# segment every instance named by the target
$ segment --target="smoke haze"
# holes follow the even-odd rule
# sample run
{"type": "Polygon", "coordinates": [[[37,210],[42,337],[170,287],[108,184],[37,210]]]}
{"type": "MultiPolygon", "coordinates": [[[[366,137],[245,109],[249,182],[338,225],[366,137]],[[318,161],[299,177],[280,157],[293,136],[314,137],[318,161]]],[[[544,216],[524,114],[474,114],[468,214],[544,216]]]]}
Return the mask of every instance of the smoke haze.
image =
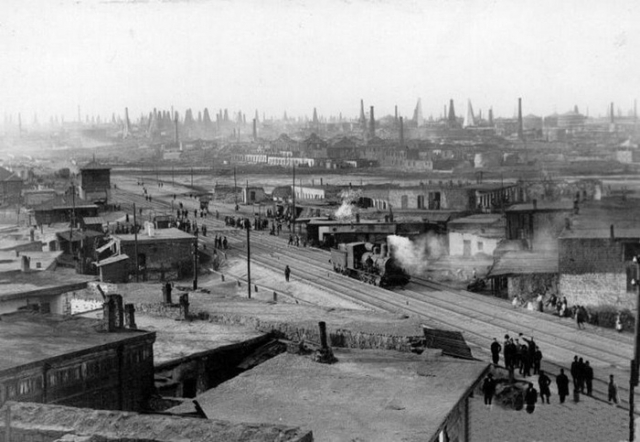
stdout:
{"type": "Polygon", "coordinates": [[[353,219],[358,210],[355,204],[362,195],[362,191],[358,190],[346,189],[348,190],[343,190],[340,194],[342,201],[341,205],[334,214],[335,218],[340,221],[349,221],[353,219]]]}
{"type": "Polygon", "coordinates": [[[429,264],[428,259],[436,259],[444,253],[444,249],[442,245],[435,235],[431,234],[419,236],[414,242],[407,238],[394,235],[389,236],[388,240],[392,250],[393,255],[401,266],[411,275],[418,275],[424,273],[428,268],[429,264]]]}

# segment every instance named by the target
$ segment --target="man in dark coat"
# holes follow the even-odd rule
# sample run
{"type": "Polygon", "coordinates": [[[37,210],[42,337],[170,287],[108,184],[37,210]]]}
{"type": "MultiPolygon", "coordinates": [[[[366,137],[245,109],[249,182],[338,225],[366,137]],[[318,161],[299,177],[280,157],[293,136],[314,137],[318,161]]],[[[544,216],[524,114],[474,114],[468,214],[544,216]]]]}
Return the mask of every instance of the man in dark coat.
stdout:
{"type": "Polygon", "coordinates": [[[587,395],[590,396],[592,395],[592,387],[594,374],[593,369],[590,365],[589,361],[586,361],[584,366],[583,369],[583,375],[587,390],[587,395]]]}
{"type": "Polygon", "coordinates": [[[585,365],[583,359],[584,358],[579,358],[578,362],[577,375],[577,390],[584,394],[585,392],[585,375],[584,377],[585,371],[585,365]]]}
{"type": "Polygon", "coordinates": [[[492,372],[491,374],[490,372],[483,382],[482,389],[484,396],[484,401],[485,405],[492,405],[492,399],[495,393],[496,386],[496,382],[493,378],[492,372]]]}
{"type": "Polygon", "coordinates": [[[495,337],[491,345],[492,361],[494,365],[498,365],[499,361],[499,356],[502,349],[502,347],[499,343],[495,337]]]}
{"type": "Polygon", "coordinates": [[[540,369],[538,381],[540,397],[543,405],[546,397],[547,404],[549,404],[550,395],[551,395],[550,389],[551,379],[540,369]]]}
{"type": "Polygon", "coordinates": [[[574,360],[571,365],[570,370],[574,386],[574,390],[578,388],[578,377],[579,368],[578,355],[574,356],[574,360]]]}
{"type": "Polygon", "coordinates": [[[534,353],[534,358],[533,365],[534,369],[533,374],[535,375],[540,373],[541,372],[540,367],[541,366],[542,354],[539,347],[536,346],[536,349],[534,353]]]}
{"type": "Polygon", "coordinates": [[[563,368],[560,373],[556,378],[556,382],[558,390],[559,397],[560,399],[560,403],[564,403],[565,399],[569,394],[569,380],[565,373],[563,368]]]}
{"type": "Polygon", "coordinates": [[[284,273],[286,281],[287,282],[289,282],[290,276],[291,271],[289,266],[287,265],[285,268],[284,273]]]}
{"type": "Polygon", "coordinates": [[[530,414],[534,412],[535,408],[535,404],[537,403],[537,399],[538,393],[533,386],[533,383],[529,383],[528,389],[526,390],[524,399],[526,406],[526,411],[530,414]]]}

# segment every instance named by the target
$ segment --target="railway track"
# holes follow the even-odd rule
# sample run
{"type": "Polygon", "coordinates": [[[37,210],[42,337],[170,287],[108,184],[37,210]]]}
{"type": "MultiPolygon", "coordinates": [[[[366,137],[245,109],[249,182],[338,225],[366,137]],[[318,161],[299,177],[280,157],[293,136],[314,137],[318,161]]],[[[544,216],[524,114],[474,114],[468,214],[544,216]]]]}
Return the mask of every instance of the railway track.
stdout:
{"type": "MultiPolygon", "coordinates": [[[[461,330],[476,352],[480,352],[488,359],[488,349],[493,337],[500,339],[505,334],[524,333],[526,338],[533,335],[544,353],[543,369],[557,375],[562,367],[567,373],[574,354],[589,360],[595,371],[594,395],[602,400],[607,396],[608,373],[614,372],[618,381],[620,396],[626,398],[628,394],[629,361],[632,356],[632,338],[627,335],[614,335],[605,330],[577,331],[572,322],[541,313],[515,310],[507,303],[501,300],[450,288],[434,282],[415,277],[406,288],[392,291],[368,285],[333,272],[329,263],[330,253],[316,249],[285,246],[288,233],[275,238],[264,231],[251,232],[252,262],[280,274],[285,265],[290,265],[294,270],[294,275],[343,299],[347,299],[377,310],[409,314],[419,318],[430,326],[461,330]]],[[[210,232],[224,231],[234,252],[243,258],[247,234],[242,230],[225,227],[223,221],[209,218],[197,218],[198,224],[206,224],[210,232]]],[[[129,194],[123,191],[121,197],[129,203],[146,204],[151,210],[170,209],[170,202],[154,199],[150,203],[141,195],[129,194]]],[[[200,237],[201,241],[211,246],[213,237],[200,237]]],[[[231,211],[221,212],[222,216],[235,213],[231,211]]]]}

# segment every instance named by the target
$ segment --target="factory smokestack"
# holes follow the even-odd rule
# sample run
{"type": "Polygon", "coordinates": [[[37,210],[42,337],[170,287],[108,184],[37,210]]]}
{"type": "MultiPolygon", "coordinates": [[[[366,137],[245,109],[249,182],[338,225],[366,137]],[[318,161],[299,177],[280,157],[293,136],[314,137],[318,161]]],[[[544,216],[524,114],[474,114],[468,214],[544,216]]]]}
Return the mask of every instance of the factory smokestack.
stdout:
{"type": "Polygon", "coordinates": [[[404,136],[403,121],[403,117],[400,117],[400,147],[403,148],[404,148],[404,136]]]}
{"type": "Polygon", "coordinates": [[[450,99],[449,110],[448,116],[448,120],[451,125],[454,125],[456,122],[456,118],[453,99],[450,99]]]}
{"type": "Polygon", "coordinates": [[[493,126],[493,111],[491,107],[489,110],[489,117],[488,115],[489,121],[489,125],[492,126],[493,126]]]}
{"type": "Polygon", "coordinates": [[[518,137],[520,140],[524,140],[523,126],[522,109],[522,99],[518,97],[518,137]]]}
{"type": "Polygon", "coordinates": [[[615,123],[614,103],[612,102],[610,106],[610,123],[613,124],[615,123]]]}
{"type": "Polygon", "coordinates": [[[179,146],[179,136],[178,117],[178,112],[176,111],[174,115],[174,140],[177,146],[178,144],[179,146]]]}
{"type": "Polygon", "coordinates": [[[364,106],[363,101],[361,98],[360,109],[360,115],[359,120],[360,124],[364,125],[366,123],[366,119],[364,111],[364,106]]]}
{"type": "Polygon", "coordinates": [[[256,141],[257,141],[257,120],[255,117],[253,120],[253,140],[256,141]]]}
{"type": "Polygon", "coordinates": [[[395,106],[395,122],[397,125],[398,121],[398,108],[396,104],[395,106]]]}
{"type": "Polygon", "coordinates": [[[372,139],[375,135],[375,125],[374,110],[374,106],[371,106],[370,109],[370,129],[369,127],[370,136],[372,139]]]}

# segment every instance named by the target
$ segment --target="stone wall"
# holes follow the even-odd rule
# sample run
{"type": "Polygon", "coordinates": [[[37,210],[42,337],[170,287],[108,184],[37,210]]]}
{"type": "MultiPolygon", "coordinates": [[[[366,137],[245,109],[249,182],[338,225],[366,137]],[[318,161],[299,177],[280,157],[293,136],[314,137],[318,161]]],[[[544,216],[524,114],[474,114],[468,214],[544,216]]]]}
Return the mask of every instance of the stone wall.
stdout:
{"type": "Polygon", "coordinates": [[[522,274],[524,275],[510,276],[508,278],[508,294],[510,300],[519,295],[525,301],[534,300],[539,293],[558,293],[558,274],[522,274]]]}
{"type": "Polygon", "coordinates": [[[623,253],[622,244],[617,241],[606,238],[561,238],[559,241],[559,270],[560,274],[572,274],[576,275],[580,274],[597,273],[615,273],[624,272],[626,267],[623,258],[623,253]]]}
{"type": "Polygon", "coordinates": [[[627,277],[625,273],[587,273],[579,275],[563,274],[559,276],[559,293],[561,297],[566,296],[569,306],[576,305],[592,306],[601,305],[611,305],[621,309],[627,308],[635,311],[636,307],[635,296],[631,293],[627,293],[627,277]]]}

